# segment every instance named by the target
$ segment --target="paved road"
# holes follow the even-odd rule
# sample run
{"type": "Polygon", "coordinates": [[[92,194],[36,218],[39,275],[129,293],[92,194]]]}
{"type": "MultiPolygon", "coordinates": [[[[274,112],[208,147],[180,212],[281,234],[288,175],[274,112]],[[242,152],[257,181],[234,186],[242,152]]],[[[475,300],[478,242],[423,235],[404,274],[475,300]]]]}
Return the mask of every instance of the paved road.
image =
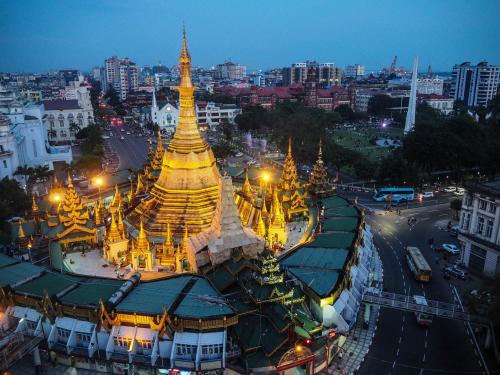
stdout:
{"type": "MultiPolygon", "coordinates": [[[[482,374],[483,370],[471,338],[463,322],[435,318],[433,323],[428,329],[417,325],[413,313],[405,312],[382,308],[377,331],[371,348],[358,374],[368,375],[375,374],[436,374],[445,373],[468,374],[482,374]]],[[[464,290],[469,282],[455,279],[444,280],[441,270],[445,263],[443,259],[436,263],[436,253],[428,247],[428,239],[433,236],[436,245],[444,243],[457,243],[456,238],[451,237],[445,229],[450,216],[449,205],[445,204],[403,211],[403,217],[392,214],[380,216],[376,215],[367,215],[367,221],[374,230],[374,239],[384,265],[384,288],[392,292],[410,294],[419,294],[431,299],[453,302],[451,286],[456,284],[464,290]],[[415,281],[406,264],[403,251],[405,245],[414,245],[420,248],[432,267],[433,277],[431,283],[425,284],[415,281]],[[415,216],[418,222],[411,230],[407,223],[408,216],[415,216]]],[[[454,261],[456,256],[448,260],[454,261]]]]}
{"type": "MultiPolygon", "coordinates": [[[[112,130],[113,136],[106,140],[118,155],[120,160],[118,170],[128,169],[137,170],[141,168],[147,158],[148,146],[148,141],[147,137],[135,135],[133,134],[127,135],[126,131],[123,132],[117,127],[112,130]],[[122,135],[125,139],[123,140],[119,139],[122,135]]],[[[109,131],[104,134],[109,137],[109,131]]]]}

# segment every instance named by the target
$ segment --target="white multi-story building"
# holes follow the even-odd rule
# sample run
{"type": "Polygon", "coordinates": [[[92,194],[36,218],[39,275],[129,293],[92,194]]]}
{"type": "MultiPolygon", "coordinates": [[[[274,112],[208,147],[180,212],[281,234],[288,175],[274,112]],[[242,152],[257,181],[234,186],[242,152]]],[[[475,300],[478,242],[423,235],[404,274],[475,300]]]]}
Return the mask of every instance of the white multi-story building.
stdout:
{"type": "MultiPolygon", "coordinates": [[[[241,113],[241,109],[233,104],[218,104],[211,102],[200,102],[195,103],[196,112],[200,128],[205,130],[209,127],[213,131],[221,122],[226,121],[230,124],[234,124],[236,116],[241,113]]],[[[153,96],[151,110],[151,122],[158,124],[161,129],[169,133],[174,133],[178,123],[179,113],[179,107],[169,102],[161,103],[157,103],[155,92],[153,92],[153,96]]]]}
{"type": "Polygon", "coordinates": [[[50,146],[47,137],[47,130],[43,122],[43,118],[45,117],[44,106],[40,104],[22,104],[14,93],[0,86],[0,178],[8,177],[10,178],[15,177],[21,180],[23,176],[13,176],[19,166],[35,167],[41,165],[45,165],[52,169],[57,162],[70,164],[72,160],[72,153],[70,147],[60,147],[50,146]]]}
{"type": "Polygon", "coordinates": [[[48,130],[48,133],[50,141],[56,143],[70,143],[70,141],[75,140],[75,136],[78,131],[86,127],[94,121],[93,112],[83,108],[80,105],[78,100],[64,100],[59,99],[55,100],[46,100],[42,102],[45,108],[45,114],[44,121],[48,130]]]}
{"type": "Polygon", "coordinates": [[[431,78],[417,78],[417,94],[428,94],[443,95],[443,79],[436,77],[431,78]]]}
{"type": "Polygon", "coordinates": [[[125,100],[130,92],[137,91],[138,83],[138,70],[136,64],[128,58],[121,58],[114,56],[105,61],[103,71],[103,80],[102,90],[105,92],[111,85],[116,91],[121,100],[125,100]]]}
{"type": "Polygon", "coordinates": [[[227,61],[222,64],[218,64],[216,67],[216,78],[224,80],[237,80],[241,79],[246,76],[246,65],[237,64],[229,61],[227,61]]]}
{"type": "Polygon", "coordinates": [[[484,274],[491,277],[500,275],[500,179],[484,182],[470,182],[466,184],[466,191],[463,198],[462,207],[460,214],[459,231],[458,238],[461,243],[461,260],[472,272],[484,274]]]}
{"type": "Polygon", "coordinates": [[[444,115],[448,115],[452,113],[454,108],[454,99],[446,96],[433,94],[418,94],[417,99],[418,103],[425,103],[432,108],[440,111],[444,115]]]}
{"type": "Polygon", "coordinates": [[[457,100],[463,101],[466,105],[474,107],[477,106],[486,106],[491,99],[496,96],[500,80],[500,66],[489,65],[485,61],[473,66],[469,62],[465,62],[459,65],[454,65],[452,73],[452,81],[450,89],[450,96],[457,100]]]}
{"type": "Polygon", "coordinates": [[[347,77],[350,77],[354,78],[362,76],[365,74],[365,68],[363,65],[357,64],[353,64],[355,65],[349,65],[346,67],[344,75],[347,77]]]}

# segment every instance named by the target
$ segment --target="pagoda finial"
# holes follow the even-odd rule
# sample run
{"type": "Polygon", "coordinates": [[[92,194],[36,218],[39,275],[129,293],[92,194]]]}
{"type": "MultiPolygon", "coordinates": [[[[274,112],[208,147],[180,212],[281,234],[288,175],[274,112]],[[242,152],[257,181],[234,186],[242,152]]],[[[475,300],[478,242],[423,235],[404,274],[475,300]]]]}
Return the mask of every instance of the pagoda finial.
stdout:
{"type": "Polygon", "coordinates": [[[26,237],[22,224],[21,220],[19,223],[18,234],[17,238],[22,239],[26,238],[26,237]]]}
{"type": "Polygon", "coordinates": [[[320,138],[319,144],[319,148],[318,157],[320,160],[322,157],[322,139],[320,138]]]}
{"type": "Polygon", "coordinates": [[[114,212],[111,212],[111,221],[109,230],[107,234],[107,237],[110,242],[114,242],[121,239],[121,235],[116,223],[115,214],[114,212]]]}
{"type": "Polygon", "coordinates": [[[136,194],[136,195],[143,191],[144,187],[142,182],[142,178],[140,173],[138,176],[138,178],[135,192],[136,194]]]}
{"type": "Polygon", "coordinates": [[[291,137],[289,137],[288,144],[288,156],[291,157],[292,157],[292,141],[291,137]]]}
{"type": "Polygon", "coordinates": [[[70,171],[68,171],[68,187],[72,187],[73,186],[72,179],[70,171]]]}
{"type": "Polygon", "coordinates": [[[38,213],[39,211],[39,207],[36,201],[35,195],[32,195],[32,212],[34,213],[38,213]]]}
{"type": "Polygon", "coordinates": [[[140,230],[139,234],[138,239],[142,239],[146,238],[146,233],[145,233],[142,219],[141,218],[140,225],[140,230]]]}
{"type": "Polygon", "coordinates": [[[252,190],[251,185],[249,181],[248,175],[248,171],[246,171],[245,174],[245,181],[243,185],[242,190],[243,194],[249,198],[252,198],[252,190]]]}
{"type": "Polygon", "coordinates": [[[187,254],[188,246],[188,228],[189,227],[185,226],[184,234],[182,242],[182,254],[187,254]]]}

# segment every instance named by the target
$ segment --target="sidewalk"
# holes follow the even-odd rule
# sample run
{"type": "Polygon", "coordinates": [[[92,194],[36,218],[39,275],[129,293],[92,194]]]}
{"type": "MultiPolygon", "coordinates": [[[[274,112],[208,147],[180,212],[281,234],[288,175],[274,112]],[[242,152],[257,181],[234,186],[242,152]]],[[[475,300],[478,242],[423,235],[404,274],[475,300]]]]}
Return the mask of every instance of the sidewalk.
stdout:
{"type": "MultiPolygon", "coordinates": [[[[355,326],[351,331],[345,342],[342,350],[343,354],[341,358],[337,356],[333,361],[327,373],[329,374],[340,375],[352,374],[358,370],[368,352],[373,339],[376,333],[380,307],[373,305],[372,304],[368,328],[364,328],[364,315],[366,304],[362,303],[355,326]]],[[[373,280],[383,280],[383,269],[381,260],[377,251],[375,250],[373,266],[372,265],[373,280]]]]}

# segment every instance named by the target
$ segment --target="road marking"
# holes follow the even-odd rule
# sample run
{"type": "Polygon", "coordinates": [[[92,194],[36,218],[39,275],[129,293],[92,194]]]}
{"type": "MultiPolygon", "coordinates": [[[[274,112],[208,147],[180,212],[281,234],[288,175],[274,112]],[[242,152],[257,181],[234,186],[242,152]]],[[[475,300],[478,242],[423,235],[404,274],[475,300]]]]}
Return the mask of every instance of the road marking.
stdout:
{"type": "Polygon", "coordinates": [[[423,368],[421,368],[419,375],[422,375],[423,373],[423,368]]]}
{"type": "Polygon", "coordinates": [[[424,353],[423,357],[422,362],[425,362],[426,358],[426,353],[424,353]]]}
{"type": "Polygon", "coordinates": [[[399,344],[401,344],[402,340],[402,336],[400,336],[399,340],[399,344]]]}
{"type": "Polygon", "coordinates": [[[395,368],[396,363],[396,359],[393,363],[392,369],[393,368],[395,368]]]}
{"type": "Polygon", "coordinates": [[[398,358],[400,350],[398,347],[396,355],[398,358]]]}
{"type": "Polygon", "coordinates": [[[428,344],[427,339],[424,344],[424,348],[427,349],[428,344]]]}
{"type": "Polygon", "coordinates": [[[428,331],[430,330],[426,329],[425,334],[427,338],[428,335],[428,331]]]}

